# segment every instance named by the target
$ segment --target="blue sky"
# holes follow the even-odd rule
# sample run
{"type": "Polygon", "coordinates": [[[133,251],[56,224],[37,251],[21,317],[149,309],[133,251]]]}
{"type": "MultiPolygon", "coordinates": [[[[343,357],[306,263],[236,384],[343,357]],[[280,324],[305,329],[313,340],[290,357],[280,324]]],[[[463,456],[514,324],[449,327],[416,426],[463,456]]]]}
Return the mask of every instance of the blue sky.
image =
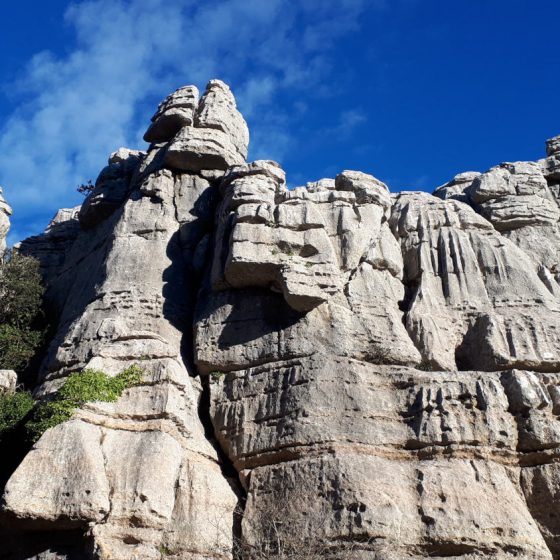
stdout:
{"type": "Polygon", "coordinates": [[[83,199],[75,190],[78,184],[95,178],[110,152],[121,146],[144,147],[141,138],[159,101],[177,87],[193,83],[203,89],[208,79],[218,77],[230,83],[251,130],[250,158],[277,159],[285,167],[291,186],[334,175],[344,169],[359,169],[386,181],[392,190],[431,190],[463,170],[484,170],[498,162],[542,158],[545,139],[560,133],[560,58],[558,54],[558,27],[560,7],[558,0],[296,0],[93,0],[80,2],[21,0],[4,6],[0,26],[0,184],[14,210],[11,242],[42,230],[58,207],[77,205],[83,199]]]}

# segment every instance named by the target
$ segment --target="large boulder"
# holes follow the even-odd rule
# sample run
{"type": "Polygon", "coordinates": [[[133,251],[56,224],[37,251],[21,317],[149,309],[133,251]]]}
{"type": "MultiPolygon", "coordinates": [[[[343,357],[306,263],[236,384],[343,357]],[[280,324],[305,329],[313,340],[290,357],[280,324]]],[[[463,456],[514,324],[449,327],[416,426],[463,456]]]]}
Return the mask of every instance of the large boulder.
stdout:
{"type": "MultiPolygon", "coordinates": [[[[237,109],[235,99],[228,86],[219,80],[211,80],[208,84],[205,92],[197,106],[193,95],[188,108],[189,115],[171,137],[166,134],[161,140],[170,141],[165,154],[165,164],[169,167],[183,171],[219,170],[224,171],[230,166],[244,163],[247,156],[249,137],[248,129],[244,119],[237,109]]],[[[170,109],[166,109],[161,116],[156,115],[156,120],[147,134],[152,139],[151,129],[169,113],[170,109]]],[[[173,106],[171,99],[164,107],[173,106]]],[[[181,108],[183,116],[186,108],[181,108]]],[[[178,122],[176,114],[173,122],[178,122]]]]}
{"type": "Polygon", "coordinates": [[[152,118],[152,122],[144,136],[145,142],[154,143],[167,142],[171,140],[179,130],[185,126],[192,126],[194,121],[194,114],[198,106],[199,96],[198,89],[194,86],[185,86],[177,90],[171,94],[159,105],[158,109],[152,118]]]}

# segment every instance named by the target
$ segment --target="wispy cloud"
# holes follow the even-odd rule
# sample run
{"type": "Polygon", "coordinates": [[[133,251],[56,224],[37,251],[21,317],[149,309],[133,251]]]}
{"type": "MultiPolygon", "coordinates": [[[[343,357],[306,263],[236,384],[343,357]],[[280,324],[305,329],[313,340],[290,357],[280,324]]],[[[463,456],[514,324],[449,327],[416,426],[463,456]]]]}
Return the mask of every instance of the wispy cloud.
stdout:
{"type": "Polygon", "coordinates": [[[344,137],[349,135],[356,127],[366,122],[367,121],[367,117],[364,111],[358,108],[353,108],[342,112],[338,117],[338,121],[336,125],[327,129],[328,133],[344,137]]]}
{"type": "MultiPolygon", "coordinates": [[[[253,138],[251,156],[281,158],[291,144],[288,118],[275,111],[279,95],[286,91],[309,90],[333,75],[328,53],[335,42],[358,26],[363,10],[373,5],[366,0],[305,0],[296,3],[286,0],[220,0],[202,3],[194,0],[92,0],[72,4],[66,12],[66,23],[75,31],[76,43],[73,51],[61,58],[45,50],[32,58],[15,86],[20,104],[0,130],[0,181],[14,210],[17,236],[33,233],[37,217],[52,213],[61,205],[72,205],[80,201],[74,187],[88,179],[94,179],[109,153],[122,145],[142,146],[141,135],[158,100],[179,86],[192,82],[203,88],[208,79],[218,76],[231,84],[250,123],[253,138]]],[[[353,126],[361,122],[361,114],[349,112],[341,126],[353,126]]]]}

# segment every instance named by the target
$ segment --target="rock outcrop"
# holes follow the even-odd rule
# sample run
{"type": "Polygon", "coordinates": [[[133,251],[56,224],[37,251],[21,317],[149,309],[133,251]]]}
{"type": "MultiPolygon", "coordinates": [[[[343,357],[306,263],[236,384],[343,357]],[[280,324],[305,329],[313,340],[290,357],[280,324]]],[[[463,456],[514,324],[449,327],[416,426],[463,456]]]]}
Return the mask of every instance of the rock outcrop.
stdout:
{"type": "Polygon", "coordinates": [[[0,254],[4,253],[6,249],[6,237],[9,231],[10,227],[10,217],[13,211],[4,198],[3,191],[0,187],[0,254]]]}
{"type": "Polygon", "coordinates": [[[0,370],[0,395],[5,394],[11,394],[15,392],[17,383],[17,375],[15,371],[11,370],[7,370],[3,369],[5,370],[0,370]]]}
{"type": "Polygon", "coordinates": [[[433,194],[445,199],[451,198],[465,202],[470,205],[496,229],[504,237],[512,241],[526,253],[534,262],[537,272],[550,291],[558,298],[559,294],[560,272],[560,208],[558,162],[560,147],[558,137],[547,142],[547,159],[540,162],[525,162],[505,163],[495,167],[484,173],[466,177],[462,174],[446,185],[438,188],[433,194]]]}
{"type": "Polygon", "coordinates": [[[403,193],[398,195],[393,208],[391,223],[393,233],[400,240],[405,264],[405,282],[410,290],[410,300],[406,317],[406,326],[427,364],[434,369],[458,369],[497,370],[509,368],[522,368],[534,370],[557,371],[560,367],[560,302],[539,276],[537,268],[525,252],[494,228],[492,224],[465,204],[452,200],[442,201],[425,193],[403,193]]]}
{"type": "MultiPolygon", "coordinates": [[[[59,281],[67,255],[73,246],[80,231],[78,217],[81,207],[60,209],[52,219],[43,234],[30,237],[20,243],[18,249],[21,254],[34,257],[38,260],[45,287],[50,294],[52,286],[59,281]]],[[[58,302],[56,296],[49,295],[49,300],[56,305],[56,314],[60,313],[62,302],[58,302]]],[[[60,292],[61,298],[65,298],[65,292],[60,292]]]]}
{"type": "Polygon", "coordinates": [[[355,170],[289,190],[282,167],[271,161],[246,162],[249,132],[227,85],[212,80],[201,99],[194,85],[181,88],[161,103],[144,138],[151,143],[147,153],[123,149],[113,154],[82,207],[59,214],[43,235],[22,242],[22,251],[39,257],[59,326],[43,363],[36,398],[47,399],[58,391],[70,373],[86,368],[100,369],[112,375],[133,363],[143,367],[143,380],[114,403],[91,402],[78,409],[70,420],[46,431],[7,482],[2,501],[4,530],[18,536],[0,558],[96,558],[101,560],[247,558],[280,558],[278,547],[313,558],[391,560],[430,558],[550,560],[560,558],[560,519],[555,506],[560,489],[560,411],[559,138],[548,141],[545,161],[505,163],[484,173],[464,172],[431,194],[412,192],[391,195],[385,183],[355,170]]]}

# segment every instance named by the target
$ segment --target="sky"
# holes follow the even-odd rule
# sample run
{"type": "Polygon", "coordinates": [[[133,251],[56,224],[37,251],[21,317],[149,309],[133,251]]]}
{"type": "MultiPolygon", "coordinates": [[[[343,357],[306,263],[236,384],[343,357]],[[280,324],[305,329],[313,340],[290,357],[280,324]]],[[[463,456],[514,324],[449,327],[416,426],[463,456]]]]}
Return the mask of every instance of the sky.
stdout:
{"type": "Polygon", "coordinates": [[[465,170],[483,171],[500,162],[543,158],[545,140],[560,133],[560,61],[558,43],[559,0],[57,0],[20,0],[4,5],[0,27],[0,185],[14,210],[10,243],[42,231],[58,208],[75,206],[84,200],[75,187],[97,177],[109,154],[122,146],[145,149],[142,137],[160,100],[182,85],[195,84],[203,91],[208,79],[219,78],[230,84],[251,131],[250,159],[275,159],[284,166],[291,187],[354,168],[369,173],[386,182],[391,190],[431,190],[465,170]]]}

